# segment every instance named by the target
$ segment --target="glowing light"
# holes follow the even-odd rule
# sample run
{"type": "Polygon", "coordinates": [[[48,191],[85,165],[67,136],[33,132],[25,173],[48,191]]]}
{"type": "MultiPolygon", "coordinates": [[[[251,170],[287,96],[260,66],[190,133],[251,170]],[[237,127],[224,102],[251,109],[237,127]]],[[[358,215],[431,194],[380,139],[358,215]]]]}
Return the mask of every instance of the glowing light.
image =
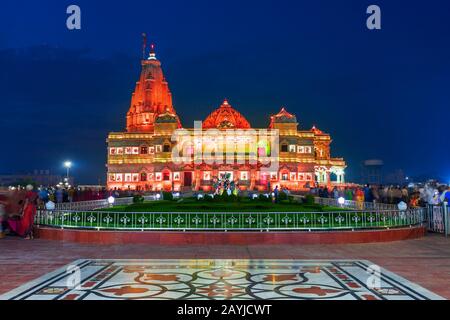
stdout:
{"type": "Polygon", "coordinates": [[[155,198],[159,200],[161,197],[162,196],[158,193],[158,195],[157,193],[155,197],[157,197],[155,198]]]}
{"type": "Polygon", "coordinates": [[[338,198],[338,202],[340,205],[344,205],[345,201],[345,198],[344,197],[340,197],[338,198]]]}
{"type": "Polygon", "coordinates": [[[69,168],[71,168],[72,164],[72,162],[70,161],[65,161],[64,163],[64,167],[69,168]]]}
{"type": "Polygon", "coordinates": [[[405,202],[401,201],[402,202],[398,203],[398,208],[400,211],[404,211],[407,210],[407,204],[405,202]]]}
{"type": "Polygon", "coordinates": [[[107,200],[110,205],[114,204],[115,200],[116,199],[112,196],[109,196],[107,200]]]}
{"type": "Polygon", "coordinates": [[[48,201],[45,205],[46,209],[49,210],[54,210],[55,208],[55,203],[51,201],[48,201]]]}

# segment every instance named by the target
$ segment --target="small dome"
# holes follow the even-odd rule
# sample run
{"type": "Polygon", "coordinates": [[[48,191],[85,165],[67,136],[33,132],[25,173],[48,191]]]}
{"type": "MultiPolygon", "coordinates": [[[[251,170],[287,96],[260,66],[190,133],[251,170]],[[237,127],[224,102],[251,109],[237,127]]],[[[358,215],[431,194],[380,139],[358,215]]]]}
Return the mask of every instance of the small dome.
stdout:
{"type": "Polygon", "coordinates": [[[209,129],[213,128],[222,129],[248,129],[251,127],[249,123],[242,114],[241,114],[233,108],[225,99],[221,106],[210,114],[203,122],[203,129],[209,129]]]}
{"type": "Polygon", "coordinates": [[[311,129],[312,132],[317,135],[323,134],[323,131],[318,128],[314,125],[313,126],[311,129]]]}
{"type": "Polygon", "coordinates": [[[178,122],[178,118],[177,115],[174,114],[167,111],[166,112],[159,115],[157,117],[155,122],[158,123],[176,123],[178,122]]]}
{"type": "Polygon", "coordinates": [[[297,121],[296,116],[286,111],[284,107],[282,107],[279,113],[276,114],[271,116],[271,121],[269,127],[269,128],[273,128],[274,123],[297,123],[297,121]]]}

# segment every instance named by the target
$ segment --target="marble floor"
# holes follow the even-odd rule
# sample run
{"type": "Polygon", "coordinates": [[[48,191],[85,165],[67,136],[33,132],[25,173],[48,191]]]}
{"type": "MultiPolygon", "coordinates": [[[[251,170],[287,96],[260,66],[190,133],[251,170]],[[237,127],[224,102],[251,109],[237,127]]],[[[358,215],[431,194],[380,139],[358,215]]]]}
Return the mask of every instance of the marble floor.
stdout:
{"type": "Polygon", "coordinates": [[[255,299],[301,299],[306,300],[319,299],[370,300],[414,300],[441,299],[441,297],[367,260],[322,260],[270,259],[80,259],[21,286],[0,296],[0,299],[29,300],[92,300],[115,299],[156,299],[160,300],[181,299],[189,300],[224,299],[250,300],[255,299]]]}

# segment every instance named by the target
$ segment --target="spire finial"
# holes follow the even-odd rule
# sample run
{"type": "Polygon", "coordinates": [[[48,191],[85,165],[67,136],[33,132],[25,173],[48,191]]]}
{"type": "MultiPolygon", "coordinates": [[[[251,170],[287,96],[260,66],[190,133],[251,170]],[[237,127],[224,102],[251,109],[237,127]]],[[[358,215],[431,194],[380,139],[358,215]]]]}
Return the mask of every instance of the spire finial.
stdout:
{"type": "Polygon", "coordinates": [[[150,46],[150,52],[148,60],[156,60],[155,48],[155,44],[153,43],[151,43],[150,46]]]}

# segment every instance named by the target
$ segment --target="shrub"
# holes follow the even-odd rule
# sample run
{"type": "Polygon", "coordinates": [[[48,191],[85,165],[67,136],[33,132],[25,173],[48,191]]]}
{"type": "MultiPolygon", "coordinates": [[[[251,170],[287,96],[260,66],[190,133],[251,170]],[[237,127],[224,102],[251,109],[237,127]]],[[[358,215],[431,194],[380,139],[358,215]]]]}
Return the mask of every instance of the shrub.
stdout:
{"type": "Polygon", "coordinates": [[[303,201],[304,203],[305,204],[310,205],[314,205],[315,203],[315,199],[313,195],[308,194],[308,195],[305,196],[303,201]]]}
{"type": "Polygon", "coordinates": [[[283,200],[287,200],[288,198],[287,193],[282,191],[280,192],[279,192],[278,196],[278,200],[282,201],[283,200]]]}
{"type": "Polygon", "coordinates": [[[144,197],[142,195],[138,194],[136,195],[134,195],[133,198],[133,203],[143,203],[144,201],[144,197]]]}
{"type": "Polygon", "coordinates": [[[172,201],[173,199],[173,194],[170,192],[168,192],[164,191],[162,196],[163,200],[165,200],[172,201]]]}

